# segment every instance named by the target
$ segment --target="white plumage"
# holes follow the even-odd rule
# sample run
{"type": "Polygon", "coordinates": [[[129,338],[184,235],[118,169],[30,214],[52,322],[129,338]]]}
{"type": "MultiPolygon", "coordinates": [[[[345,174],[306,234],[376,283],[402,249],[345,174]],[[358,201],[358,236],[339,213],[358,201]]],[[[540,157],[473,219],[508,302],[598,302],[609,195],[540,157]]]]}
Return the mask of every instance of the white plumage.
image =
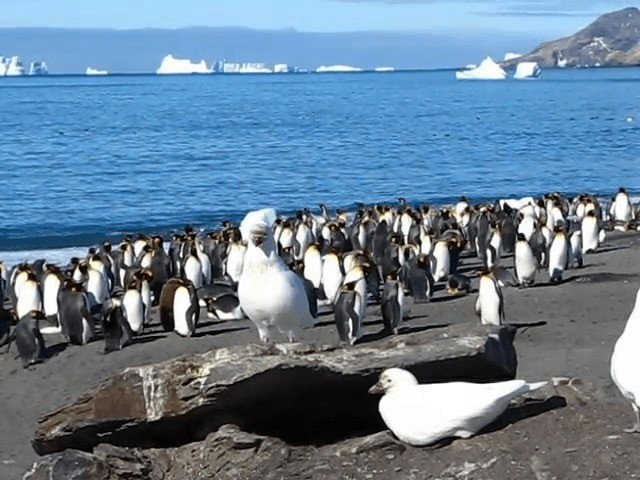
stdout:
{"type": "Polygon", "coordinates": [[[627,321],[624,331],[617,341],[612,355],[610,372],[613,380],[624,397],[631,402],[634,411],[636,416],[636,421],[632,428],[624,430],[629,433],[640,433],[640,375],[638,375],[638,366],[640,363],[640,290],[639,288],[636,298],[634,307],[627,321]]]}
{"type": "Polygon", "coordinates": [[[275,220],[275,209],[264,209],[257,211],[249,212],[240,225],[241,234],[248,244],[244,260],[243,272],[238,285],[238,296],[241,308],[258,329],[260,339],[264,342],[270,341],[273,330],[276,329],[287,336],[290,342],[294,342],[296,332],[301,328],[314,326],[314,320],[310,313],[308,300],[302,279],[287,267],[283,260],[278,256],[272,226],[275,220]]]}
{"type": "Polygon", "coordinates": [[[484,384],[457,382],[437,384],[418,384],[417,379],[408,371],[397,368],[384,370],[377,384],[370,389],[370,393],[385,392],[379,403],[379,411],[387,427],[402,441],[415,446],[429,445],[443,439],[454,437],[469,438],[499,417],[507,408],[513,399],[523,394],[544,386],[546,382],[534,383],[518,380],[484,384]]]}

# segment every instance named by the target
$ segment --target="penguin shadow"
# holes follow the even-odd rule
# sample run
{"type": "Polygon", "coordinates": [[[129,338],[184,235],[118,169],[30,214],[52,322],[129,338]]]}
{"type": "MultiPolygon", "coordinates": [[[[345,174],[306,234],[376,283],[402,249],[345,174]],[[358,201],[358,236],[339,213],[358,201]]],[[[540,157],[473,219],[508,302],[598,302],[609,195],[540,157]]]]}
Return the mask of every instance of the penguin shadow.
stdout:
{"type": "MultiPolygon", "coordinates": [[[[335,324],[335,320],[333,319],[328,320],[318,321],[315,322],[314,327],[321,327],[330,326],[335,324]]],[[[363,321],[363,324],[367,323],[363,321]]]]}
{"type": "Polygon", "coordinates": [[[453,295],[447,294],[443,296],[439,296],[431,298],[429,303],[445,303],[457,300],[465,297],[477,292],[477,290],[470,290],[469,293],[465,293],[453,295]]]}
{"type": "Polygon", "coordinates": [[[605,247],[599,247],[595,252],[591,252],[587,254],[585,254],[586,257],[615,251],[628,249],[632,247],[634,245],[630,244],[625,244],[627,245],[613,245],[605,247]]]}
{"type": "Polygon", "coordinates": [[[43,353],[43,360],[47,360],[51,358],[55,357],[61,353],[66,350],[70,343],[65,342],[61,342],[46,347],[43,353]]]}
{"type": "Polygon", "coordinates": [[[227,333],[250,330],[250,327],[246,326],[242,326],[240,327],[232,327],[223,329],[219,329],[206,331],[198,331],[193,334],[191,338],[199,338],[211,336],[215,336],[227,333]]]}
{"type": "Polygon", "coordinates": [[[140,345],[151,343],[160,340],[164,339],[168,336],[165,334],[143,334],[134,338],[131,344],[142,344],[140,345]]]}
{"type": "Polygon", "coordinates": [[[549,323],[545,320],[541,320],[541,321],[534,322],[514,323],[510,322],[506,322],[506,326],[517,330],[522,329],[533,328],[545,326],[549,323]]]}
{"type": "Polygon", "coordinates": [[[617,273],[605,272],[597,272],[589,274],[579,275],[567,278],[564,282],[587,283],[595,283],[620,282],[635,281],[640,278],[640,274],[617,273]]]}
{"type": "Polygon", "coordinates": [[[409,327],[411,326],[403,327],[398,328],[398,335],[403,335],[417,333],[435,329],[445,328],[451,325],[449,324],[442,323],[438,324],[433,324],[429,325],[417,326],[409,327]]]}

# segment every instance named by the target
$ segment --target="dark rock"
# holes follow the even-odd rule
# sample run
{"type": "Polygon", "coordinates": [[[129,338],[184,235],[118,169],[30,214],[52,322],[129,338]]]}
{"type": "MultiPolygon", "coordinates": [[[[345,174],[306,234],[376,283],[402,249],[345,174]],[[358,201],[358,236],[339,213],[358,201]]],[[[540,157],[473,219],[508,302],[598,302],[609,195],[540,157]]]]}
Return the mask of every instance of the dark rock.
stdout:
{"type": "Polygon", "coordinates": [[[521,61],[538,62],[541,67],[555,67],[566,61],[566,67],[591,66],[613,66],[636,65],[640,64],[640,10],[634,7],[631,7],[602,15],[587,27],[572,36],[544,43],[525,56],[503,63],[506,68],[514,67],[521,61]]]}
{"type": "MultiPolygon", "coordinates": [[[[232,423],[244,431],[281,439],[292,445],[321,445],[379,432],[385,429],[377,410],[378,397],[366,393],[384,368],[401,367],[411,370],[421,382],[455,380],[495,381],[514,378],[517,365],[512,333],[504,328],[488,327],[473,323],[459,325],[402,335],[345,349],[297,344],[251,345],[221,349],[198,355],[185,356],[155,365],[127,369],[105,381],[75,401],[40,419],[32,447],[41,455],[70,448],[89,451],[101,442],[123,447],[168,448],[202,440],[225,424],[232,423]]],[[[236,445],[252,445],[257,439],[239,440],[237,436],[227,440],[236,445]]]]}

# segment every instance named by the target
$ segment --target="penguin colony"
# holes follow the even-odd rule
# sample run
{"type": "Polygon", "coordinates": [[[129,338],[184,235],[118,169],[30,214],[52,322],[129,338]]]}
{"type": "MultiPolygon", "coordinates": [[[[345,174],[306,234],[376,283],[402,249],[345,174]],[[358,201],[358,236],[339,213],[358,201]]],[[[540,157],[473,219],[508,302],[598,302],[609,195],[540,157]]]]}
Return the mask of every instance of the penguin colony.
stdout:
{"type": "MultiPolygon", "coordinates": [[[[225,321],[248,318],[256,325],[261,341],[272,341],[274,335],[283,334],[292,342],[300,329],[313,327],[319,310],[333,311],[340,344],[354,345],[363,334],[363,322],[368,304],[376,306],[383,321],[382,335],[395,335],[408,316],[411,303],[427,303],[436,295],[463,295],[478,291],[474,309],[482,324],[501,325],[507,320],[502,289],[511,286],[527,288],[541,282],[540,271],[546,271],[551,284],[562,283],[565,270],[583,267],[585,255],[596,251],[604,239],[606,230],[639,230],[640,205],[634,205],[623,187],[607,204],[587,193],[570,198],[556,191],[538,198],[530,197],[472,205],[464,196],[454,205],[435,207],[430,205],[410,206],[403,197],[395,204],[359,205],[355,213],[339,209],[332,216],[325,204],[318,215],[305,208],[291,217],[277,217],[273,211],[250,212],[240,226],[225,221],[219,229],[202,234],[189,227],[171,236],[167,250],[162,236],[126,236],[118,246],[105,242],[63,266],[40,261],[18,264],[10,270],[0,261],[0,344],[15,342],[25,368],[46,358],[45,335],[60,332],[71,344],[80,345],[102,338],[105,353],[116,351],[136,341],[154,321],[150,311],[156,307],[162,329],[188,338],[196,333],[202,308],[210,318],[225,321]],[[460,266],[471,259],[480,264],[474,275],[462,274],[460,266]]],[[[630,399],[638,413],[639,396],[630,399]]]]}

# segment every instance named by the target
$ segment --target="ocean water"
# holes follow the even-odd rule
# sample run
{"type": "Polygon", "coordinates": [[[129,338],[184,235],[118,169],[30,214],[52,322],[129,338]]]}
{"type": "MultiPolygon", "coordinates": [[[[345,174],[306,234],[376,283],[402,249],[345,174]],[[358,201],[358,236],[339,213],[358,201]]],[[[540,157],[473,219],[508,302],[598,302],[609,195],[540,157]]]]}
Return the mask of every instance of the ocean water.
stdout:
{"type": "Polygon", "coordinates": [[[452,71],[361,74],[160,77],[144,76],[1,78],[0,90],[0,259],[9,255],[28,258],[32,250],[87,246],[106,238],[117,240],[125,233],[168,233],[189,223],[204,229],[218,226],[222,219],[240,220],[247,210],[272,205],[283,213],[325,202],[333,208],[393,200],[402,195],[412,202],[447,203],[463,193],[475,201],[528,195],[557,190],[573,194],[584,191],[610,196],[623,184],[634,194],[640,189],[640,69],[545,70],[541,79],[527,81],[457,82],[452,71]]]}

